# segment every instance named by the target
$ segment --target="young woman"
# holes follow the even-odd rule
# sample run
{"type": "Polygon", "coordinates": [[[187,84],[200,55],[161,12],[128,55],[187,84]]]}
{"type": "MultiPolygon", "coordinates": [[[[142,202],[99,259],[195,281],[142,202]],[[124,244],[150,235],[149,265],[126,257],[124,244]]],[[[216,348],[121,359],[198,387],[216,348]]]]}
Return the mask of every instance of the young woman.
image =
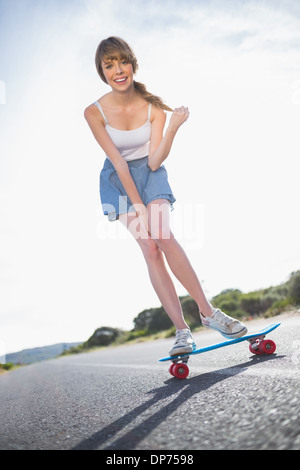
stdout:
{"type": "Polygon", "coordinates": [[[96,68],[102,80],[111,87],[111,91],[86,108],[84,114],[94,136],[107,157],[100,175],[100,193],[103,210],[110,220],[119,220],[131,233],[139,245],[146,261],[151,282],[163,306],[176,328],[175,342],[169,353],[173,355],[191,352],[197,347],[183,316],[180,302],[172,280],[166,268],[165,260],[173,273],[195,300],[199,308],[199,314],[203,325],[216,329],[227,338],[236,338],[244,335],[248,331],[243,324],[211,306],[204,293],[200,283],[184,251],[175,238],[169,227],[169,210],[175,199],[168,181],[166,169],[162,164],[169,154],[175,136],[179,128],[189,118],[189,110],[184,106],[174,109],[165,133],[163,133],[166,119],[166,111],[173,111],[160,98],[148,92],[144,85],[134,80],[138,65],[134,53],[125,41],[117,37],[110,37],[100,42],[96,52],[96,68]]]}

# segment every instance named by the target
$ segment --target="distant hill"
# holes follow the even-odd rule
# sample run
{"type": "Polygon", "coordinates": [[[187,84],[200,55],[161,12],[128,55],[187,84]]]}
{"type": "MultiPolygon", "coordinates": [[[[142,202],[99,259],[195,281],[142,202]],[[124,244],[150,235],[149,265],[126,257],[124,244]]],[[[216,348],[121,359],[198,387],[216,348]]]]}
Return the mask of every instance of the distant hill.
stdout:
{"type": "Polygon", "coordinates": [[[76,342],[72,343],[60,343],[52,345],[42,347],[38,347],[30,349],[26,349],[18,352],[6,354],[6,362],[16,364],[29,364],[40,361],[57,357],[65,351],[73,347],[80,345],[82,343],[76,342]]]}

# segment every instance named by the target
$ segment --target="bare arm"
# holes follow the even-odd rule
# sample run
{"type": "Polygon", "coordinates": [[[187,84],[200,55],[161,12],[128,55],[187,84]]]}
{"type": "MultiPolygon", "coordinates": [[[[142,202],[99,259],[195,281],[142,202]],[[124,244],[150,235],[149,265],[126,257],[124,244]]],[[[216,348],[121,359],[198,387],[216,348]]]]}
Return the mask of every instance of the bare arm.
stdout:
{"type": "Polygon", "coordinates": [[[166,119],[165,113],[161,110],[155,109],[155,115],[152,124],[149,155],[149,165],[153,172],[158,169],[169,154],[176,134],[180,126],[188,119],[189,115],[188,108],[182,107],[174,109],[174,110],[164,136],[163,135],[163,130],[166,119]]]}

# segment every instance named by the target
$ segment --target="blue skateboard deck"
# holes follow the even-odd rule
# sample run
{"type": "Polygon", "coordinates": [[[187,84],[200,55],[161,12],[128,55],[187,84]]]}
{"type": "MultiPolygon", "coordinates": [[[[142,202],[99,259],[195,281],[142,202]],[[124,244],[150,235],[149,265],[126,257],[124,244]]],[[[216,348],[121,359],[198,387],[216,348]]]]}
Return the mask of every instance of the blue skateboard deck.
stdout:
{"type": "Polygon", "coordinates": [[[242,337],[218,343],[212,345],[197,349],[190,353],[183,354],[176,356],[172,356],[166,357],[159,359],[160,362],[171,361],[177,361],[188,357],[206,352],[227,346],[249,340],[255,339],[255,338],[259,339],[259,337],[263,336],[276,329],[281,323],[274,323],[257,332],[252,334],[246,335],[242,337]]]}

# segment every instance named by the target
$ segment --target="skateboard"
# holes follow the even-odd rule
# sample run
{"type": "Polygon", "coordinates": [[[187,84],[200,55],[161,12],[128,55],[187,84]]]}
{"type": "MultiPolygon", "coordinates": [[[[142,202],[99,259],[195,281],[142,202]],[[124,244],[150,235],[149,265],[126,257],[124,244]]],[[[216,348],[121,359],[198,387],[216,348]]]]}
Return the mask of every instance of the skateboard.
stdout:
{"type": "Polygon", "coordinates": [[[187,377],[189,373],[189,369],[187,365],[190,356],[196,355],[216,349],[231,345],[245,341],[249,342],[249,348],[252,354],[266,355],[272,354],[276,351],[276,346],[275,342],[269,339],[264,339],[266,335],[277,328],[281,323],[274,323],[255,333],[246,335],[242,337],[218,343],[194,350],[193,352],[175,356],[171,356],[159,359],[160,362],[173,361],[169,369],[170,374],[176,378],[183,379],[187,377]]]}

